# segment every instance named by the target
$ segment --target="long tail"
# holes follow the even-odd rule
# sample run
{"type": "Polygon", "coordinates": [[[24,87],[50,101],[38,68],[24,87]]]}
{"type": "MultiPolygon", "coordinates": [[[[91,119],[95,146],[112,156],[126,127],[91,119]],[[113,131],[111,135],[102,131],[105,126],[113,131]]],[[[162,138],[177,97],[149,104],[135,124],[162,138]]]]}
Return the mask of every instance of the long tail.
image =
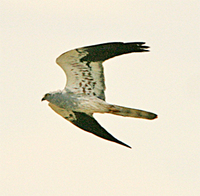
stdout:
{"type": "Polygon", "coordinates": [[[128,117],[140,118],[147,119],[151,120],[157,118],[157,115],[153,113],[141,110],[129,108],[121,106],[115,105],[110,105],[109,112],[107,112],[115,115],[118,115],[128,117]]]}

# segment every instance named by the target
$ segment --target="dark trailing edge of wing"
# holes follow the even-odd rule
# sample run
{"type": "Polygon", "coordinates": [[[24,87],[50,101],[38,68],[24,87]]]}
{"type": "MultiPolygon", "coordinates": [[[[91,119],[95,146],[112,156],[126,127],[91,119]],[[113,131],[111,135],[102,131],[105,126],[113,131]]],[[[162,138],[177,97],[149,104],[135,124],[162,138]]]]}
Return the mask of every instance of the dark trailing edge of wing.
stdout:
{"type": "Polygon", "coordinates": [[[112,43],[107,43],[89,46],[84,47],[83,49],[87,51],[88,53],[86,56],[81,59],[82,62],[85,61],[91,62],[104,61],[113,57],[118,56],[124,54],[135,52],[148,52],[149,50],[148,51],[149,46],[144,46],[145,42],[132,42],[128,43],[118,42],[110,42],[112,43]]]}
{"type": "Polygon", "coordinates": [[[120,141],[114,137],[103,128],[94,118],[84,113],[78,112],[74,112],[75,115],[77,120],[71,121],[71,123],[72,123],[78,127],[84,130],[85,131],[92,133],[95,135],[107,140],[123,145],[129,148],[131,148],[131,147],[124,143],[120,141]]]}

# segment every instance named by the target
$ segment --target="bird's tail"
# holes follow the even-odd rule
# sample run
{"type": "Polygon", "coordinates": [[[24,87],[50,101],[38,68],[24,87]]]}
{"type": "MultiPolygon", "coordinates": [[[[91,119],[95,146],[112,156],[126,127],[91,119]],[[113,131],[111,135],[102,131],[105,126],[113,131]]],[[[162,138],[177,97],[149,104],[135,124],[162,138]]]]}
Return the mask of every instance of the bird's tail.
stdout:
{"type": "Polygon", "coordinates": [[[139,118],[147,119],[151,120],[157,118],[157,115],[153,113],[141,110],[130,108],[125,107],[116,105],[110,105],[109,112],[107,112],[115,115],[118,115],[126,117],[130,117],[139,118]]]}

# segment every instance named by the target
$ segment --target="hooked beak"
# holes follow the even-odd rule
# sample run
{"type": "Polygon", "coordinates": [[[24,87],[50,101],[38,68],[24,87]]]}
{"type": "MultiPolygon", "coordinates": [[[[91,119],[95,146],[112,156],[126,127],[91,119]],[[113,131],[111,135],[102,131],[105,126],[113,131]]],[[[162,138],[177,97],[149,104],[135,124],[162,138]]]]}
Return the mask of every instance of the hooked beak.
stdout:
{"type": "Polygon", "coordinates": [[[42,101],[46,100],[44,96],[41,100],[42,101]]]}

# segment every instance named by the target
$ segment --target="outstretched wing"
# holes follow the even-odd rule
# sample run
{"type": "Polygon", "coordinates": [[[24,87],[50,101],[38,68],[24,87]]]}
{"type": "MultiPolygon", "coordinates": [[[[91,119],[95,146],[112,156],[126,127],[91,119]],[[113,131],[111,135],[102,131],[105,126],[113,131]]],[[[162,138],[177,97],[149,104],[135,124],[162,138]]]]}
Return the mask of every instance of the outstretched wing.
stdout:
{"type": "Polygon", "coordinates": [[[128,53],[137,52],[147,52],[149,47],[144,45],[146,42],[134,42],[130,43],[116,42],[107,43],[96,45],[88,46],[80,48],[75,49],[62,54],[56,60],[57,64],[61,66],[65,73],[67,78],[66,88],[74,92],[88,94],[86,95],[91,95],[96,96],[101,99],[105,101],[105,97],[104,90],[105,90],[104,75],[102,63],[106,60],[111,58],[117,56],[128,53]]]}
{"type": "Polygon", "coordinates": [[[123,145],[127,147],[131,148],[131,147],[124,143],[120,141],[114,137],[103,128],[93,117],[81,112],[67,111],[66,110],[55,105],[51,103],[49,103],[49,105],[55,112],[75,125],[80,128],[97,136],[110,141],[123,145]]]}
{"type": "Polygon", "coordinates": [[[76,120],[72,120],[71,122],[75,125],[82,129],[95,135],[104,139],[120,144],[129,148],[131,148],[131,147],[124,143],[114,137],[103,128],[93,117],[88,115],[84,113],[78,112],[74,112],[75,116],[76,116],[76,120]]]}

